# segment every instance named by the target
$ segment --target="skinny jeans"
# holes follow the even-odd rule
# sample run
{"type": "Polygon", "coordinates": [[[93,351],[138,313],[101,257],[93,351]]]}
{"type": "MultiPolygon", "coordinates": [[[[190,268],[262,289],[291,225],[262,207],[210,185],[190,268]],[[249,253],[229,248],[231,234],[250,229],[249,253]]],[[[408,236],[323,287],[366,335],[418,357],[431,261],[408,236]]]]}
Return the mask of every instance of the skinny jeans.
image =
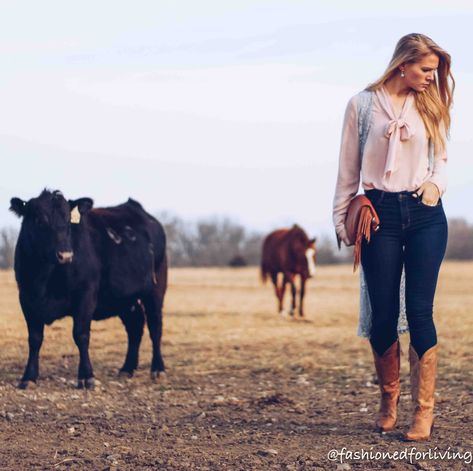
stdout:
{"type": "Polygon", "coordinates": [[[370,343],[380,356],[398,339],[397,328],[400,305],[400,283],[403,266],[405,270],[406,313],[410,334],[410,341],[420,359],[425,351],[438,343],[433,317],[433,305],[439,270],[445,253],[448,235],[448,226],[441,199],[436,206],[428,206],[421,202],[421,197],[414,197],[414,191],[389,192],[373,189],[364,192],[373,205],[380,219],[380,226],[378,232],[372,232],[370,243],[363,239],[361,260],[366,280],[372,311],[372,325],[370,343]]]}

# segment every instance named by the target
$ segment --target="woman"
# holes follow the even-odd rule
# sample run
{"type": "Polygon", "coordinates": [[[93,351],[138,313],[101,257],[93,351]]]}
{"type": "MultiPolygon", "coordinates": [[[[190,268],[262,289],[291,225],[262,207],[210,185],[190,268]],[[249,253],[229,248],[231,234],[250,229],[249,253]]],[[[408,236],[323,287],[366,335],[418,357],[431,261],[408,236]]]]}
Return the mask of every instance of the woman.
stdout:
{"type": "Polygon", "coordinates": [[[454,83],[450,70],[450,55],[429,38],[421,34],[409,34],[399,40],[387,69],[381,78],[350,99],[345,113],[337,181],[333,207],[333,218],[337,235],[345,244],[349,245],[344,225],[348,205],[357,192],[361,175],[362,187],[375,208],[381,221],[379,230],[372,235],[371,242],[362,244],[361,262],[368,290],[372,313],[370,339],[381,392],[380,412],[376,423],[380,431],[394,430],[400,393],[400,348],[397,329],[400,304],[400,282],[403,269],[405,273],[405,305],[410,334],[409,354],[412,398],[415,405],[411,427],[404,437],[408,440],[425,440],[430,438],[432,430],[435,383],[437,360],[437,339],[432,313],[434,295],[440,266],[446,248],[448,227],[440,198],[446,190],[446,139],[450,126],[450,112],[454,83]],[[360,115],[368,115],[368,128],[360,125],[360,115]]]}

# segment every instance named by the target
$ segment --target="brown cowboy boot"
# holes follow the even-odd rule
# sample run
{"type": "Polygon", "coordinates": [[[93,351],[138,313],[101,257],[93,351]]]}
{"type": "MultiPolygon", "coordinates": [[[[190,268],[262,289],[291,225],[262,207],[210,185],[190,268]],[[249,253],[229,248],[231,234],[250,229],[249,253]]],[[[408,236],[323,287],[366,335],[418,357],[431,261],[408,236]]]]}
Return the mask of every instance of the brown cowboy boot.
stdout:
{"type": "Polygon", "coordinates": [[[413,419],[409,431],[405,434],[405,439],[409,441],[418,441],[427,440],[430,438],[433,426],[433,419],[434,397],[436,376],[437,364],[437,345],[435,345],[425,352],[420,360],[414,348],[410,344],[409,353],[411,384],[411,392],[415,407],[413,419]]]}
{"type": "Polygon", "coordinates": [[[389,431],[394,429],[397,421],[397,405],[399,401],[400,393],[400,344],[398,339],[384,352],[383,356],[379,356],[376,351],[372,348],[374,359],[381,395],[379,414],[375,424],[380,431],[389,431]]]}

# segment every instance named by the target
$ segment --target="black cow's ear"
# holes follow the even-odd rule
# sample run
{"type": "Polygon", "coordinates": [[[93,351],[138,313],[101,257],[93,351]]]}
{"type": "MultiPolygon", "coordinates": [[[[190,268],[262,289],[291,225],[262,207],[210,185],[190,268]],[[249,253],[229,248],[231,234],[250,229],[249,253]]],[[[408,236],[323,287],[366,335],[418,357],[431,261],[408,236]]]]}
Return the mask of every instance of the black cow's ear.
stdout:
{"type": "Polygon", "coordinates": [[[75,200],[69,200],[68,202],[71,210],[77,207],[80,214],[83,214],[90,210],[93,206],[93,201],[91,198],[85,197],[84,198],[80,198],[75,200]]]}
{"type": "Polygon", "coordinates": [[[20,217],[24,216],[25,212],[26,202],[20,199],[20,198],[15,197],[10,200],[10,207],[9,209],[19,217],[20,217]]]}

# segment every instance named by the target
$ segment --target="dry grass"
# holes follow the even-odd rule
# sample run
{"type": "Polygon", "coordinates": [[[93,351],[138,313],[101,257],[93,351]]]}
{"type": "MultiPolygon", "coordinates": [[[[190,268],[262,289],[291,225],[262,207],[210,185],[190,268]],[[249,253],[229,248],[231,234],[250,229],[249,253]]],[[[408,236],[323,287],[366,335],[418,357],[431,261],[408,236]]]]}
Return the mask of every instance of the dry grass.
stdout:
{"type": "MultiPolygon", "coordinates": [[[[141,368],[133,380],[119,382],[115,374],[123,360],[127,338],[118,318],[94,323],[90,352],[100,386],[93,394],[75,392],[72,386],[76,374],[77,352],[71,336],[72,320],[64,319],[47,328],[41,355],[41,382],[35,391],[20,392],[13,387],[21,374],[27,354],[26,328],[17,299],[16,286],[12,272],[0,272],[0,324],[2,335],[0,354],[0,441],[0,457],[0,469],[48,468],[57,465],[56,469],[136,469],[250,469],[336,469],[325,457],[330,448],[378,446],[380,450],[402,450],[399,432],[380,437],[371,430],[379,393],[372,381],[371,353],[365,340],[356,337],[358,298],[358,277],[351,274],[350,266],[319,267],[306,295],[306,319],[289,321],[278,316],[272,286],[262,286],[257,269],[172,269],[170,275],[170,285],[165,304],[163,354],[168,370],[168,383],[153,385],[147,378],[151,352],[149,339],[145,336],[141,351],[141,368]],[[267,453],[274,448],[279,454],[267,453]]],[[[434,312],[441,346],[437,432],[430,447],[471,447],[473,426],[461,417],[472,412],[473,383],[471,373],[473,291],[472,287],[473,263],[445,263],[442,268],[434,312]]],[[[402,431],[409,419],[408,388],[404,382],[400,423],[402,431]]],[[[436,469],[467,469],[463,463],[453,461],[430,463],[436,469]]],[[[381,469],[387,462],[351,463],[352,469],[381,469]]],[[[393,463],[391,469],[420,469],[405,463],[393,463]]],[[[403,379],[407,379],[407,364],[403,357],[403,379]]],[[[406,353],[408,337],[402,337],[403,348],[406,353]]]]}

